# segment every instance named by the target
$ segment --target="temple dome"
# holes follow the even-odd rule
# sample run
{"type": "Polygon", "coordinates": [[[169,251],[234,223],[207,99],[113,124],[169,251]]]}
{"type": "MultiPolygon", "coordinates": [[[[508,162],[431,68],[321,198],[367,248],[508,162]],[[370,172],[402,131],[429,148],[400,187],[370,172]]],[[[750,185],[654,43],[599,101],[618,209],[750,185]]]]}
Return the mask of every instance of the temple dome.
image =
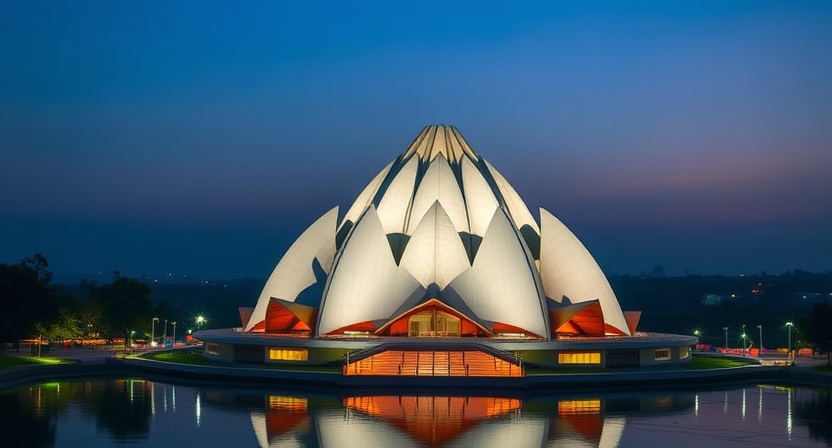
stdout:
{"type": "Polygon", "coordinates": [[[339,221],[337,206],[320,218],[301,235],[276,266],[244,326],[246,331],[308,331],[313,337],[358,332],[386,335],[405,335],[412,331],[405,320],[429,309],[448,317],[450,334],[465,336],[494,336],[503,333],[550,339],[557,334],[632,335],[634,323],[626,318],[602,271],[578,238],[554,216],[541,208],[539,226],[520,196],[494,167],[477,154],[453,126],[434,125],[425,127],[408,148],[384,168],[370,182],[339,221]]]}

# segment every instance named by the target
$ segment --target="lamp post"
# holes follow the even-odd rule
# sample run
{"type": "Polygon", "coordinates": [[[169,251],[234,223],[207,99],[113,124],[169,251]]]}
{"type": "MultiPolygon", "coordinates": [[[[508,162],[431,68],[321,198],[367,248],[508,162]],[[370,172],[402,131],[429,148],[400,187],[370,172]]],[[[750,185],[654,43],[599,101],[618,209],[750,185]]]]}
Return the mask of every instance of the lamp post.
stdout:
{"type": "Polygon", "coordinates": [[[787,350],[789,354],[789,357],[792,361],[792,365],[794,365],[796,360],[796,356],[792,357],[791,340],[791,331],[793,326],[793,322],[786,322],[786,324],[785,324],[788,328],[788,343],[787,350]]]}
{"type": "Polygon", "coordinates": [[[166,341],[167,329],[168,320],[166,319],[165,318],[164,322],[163,341],[163,345],[166,341]]]}
{"type": "Polygon", "coordinates": [[[175,339],[176,323],[178,322],[174,321],[172,322],[173,328],[172,338],[173,340],[173,347],[175,347],[175,339]]]}
{"type": "Polygon", "coordinates": [[[743,324],[742,327],[742,333],[743,345],[742,354],[744,358],[746,355],[745,340],[746,336],[745,331],[745,324],[743,324]]]}
{"type": "Polygon", "coordinates": [[[202,324],[206,321],[205,320],[204,316],[200,315],[196,317],[197,330],[201,329],[202,324]]]}
{"type": "Polygon", "coordinates": [[[759,330],[760,338],[760,342],[759,353],[758,357],[761,357],[762,355],[763,349],[762,330],[762,325],[758,325],[757,327],[759,330]]]}
{"type": "Polygon", "coordinates": [[[746,345],[745,347],[746,334],[744,333],[741,335],[742,339],[742,354],[744,358],[746,355],[746,345]]]}
{"type": "Polygon", "coordinates": [[[155,322],[159,320],[159,318],[158,317],[154,317],[153,319],[152,317],[152,322],[151,341],[151,347],[155,347],[155,322]]]}
{"type": "Polygon", "coordinates": [[[128,337],[126,343],[125,350],[127,353],[131,353],[132,344],[131,341],[132,338],[135,333],[135,330],[131,330],[128,335],[128,337]]]}
{"type": "Polygon", "coordinates": [[[723,328],[725,335],[725,350],[727,353],[728,347],[728,328],[730,327],[723,327],[723,328]]]}

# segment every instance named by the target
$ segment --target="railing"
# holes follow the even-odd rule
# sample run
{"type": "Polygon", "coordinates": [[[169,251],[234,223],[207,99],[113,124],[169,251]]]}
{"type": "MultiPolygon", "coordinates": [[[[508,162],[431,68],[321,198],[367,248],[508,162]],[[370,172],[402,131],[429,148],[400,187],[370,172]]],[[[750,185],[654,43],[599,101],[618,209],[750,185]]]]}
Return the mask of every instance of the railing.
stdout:
{"type": "Polygon", "coordinates": [[[637,332],[630,336],[611,335],[605,336],[580,336],[558,335],[555,341],[562,342],[568,341],[572,342],[589,341],[612,342],[623,342],[641,339],[661,339],[671,341],[685,341],[696,337],[694,336],[661,333],[643,332],[637,332]]]}

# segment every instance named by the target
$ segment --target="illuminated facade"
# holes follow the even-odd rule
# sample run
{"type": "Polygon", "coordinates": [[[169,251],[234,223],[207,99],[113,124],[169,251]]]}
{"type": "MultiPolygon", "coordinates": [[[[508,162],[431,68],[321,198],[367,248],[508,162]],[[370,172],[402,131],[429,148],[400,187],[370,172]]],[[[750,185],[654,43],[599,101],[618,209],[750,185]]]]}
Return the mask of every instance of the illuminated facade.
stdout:
{"type": "Polygon", "coordinates": [[[493,166],[475,152],[454,127],[441,125],[427,126],[407,149],[382,169],[341,217],[337,206],[320,217],[297,238],[274,268],[253,308],[240,308],[241,328],[199,331],[196,336],[205,342],[205,356],[232,362],[264,364],[342,364],[344,377],[369,376],[524,377],[524,363],[545,366],[625,367],[690,361],[688,346],[696,343],[696,338],[636,333],[640,312],[623,312],[604,274],[586,248],[566,226],[547,210],[540,209],[540,221],[536,221],[519,195],[493,166]]]}
{"type": "Polygon", "coordinates": [[[571,231],[549,212],[541,208],[539,225],[511,185],[491,164],[474,152],[454,127],[440,125],[426,127],[406,150],[374,177],[339,221],[337,206],[310,226],[288,250],[268,280],[253,310],[243,310],[245,331],[292,334],[319,337],[345,335],[483,337],[506,336],[551,339],[559,335],[632,336],[638,315],[627,319],[598,264],[571,231]]]}

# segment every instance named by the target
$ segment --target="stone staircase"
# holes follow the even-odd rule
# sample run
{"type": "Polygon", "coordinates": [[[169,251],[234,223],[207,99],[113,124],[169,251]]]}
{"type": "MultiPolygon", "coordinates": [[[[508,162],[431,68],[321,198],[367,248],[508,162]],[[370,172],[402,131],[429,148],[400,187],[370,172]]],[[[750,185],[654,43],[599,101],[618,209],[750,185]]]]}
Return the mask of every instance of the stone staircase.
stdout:
{"type": "Polygon", "coordinates": [[[519,364],[479,350],[383,350],[350,362],[344,369],[344,375],[416,376],[497,377],[524,377],[523,369],[519,364]]]}

